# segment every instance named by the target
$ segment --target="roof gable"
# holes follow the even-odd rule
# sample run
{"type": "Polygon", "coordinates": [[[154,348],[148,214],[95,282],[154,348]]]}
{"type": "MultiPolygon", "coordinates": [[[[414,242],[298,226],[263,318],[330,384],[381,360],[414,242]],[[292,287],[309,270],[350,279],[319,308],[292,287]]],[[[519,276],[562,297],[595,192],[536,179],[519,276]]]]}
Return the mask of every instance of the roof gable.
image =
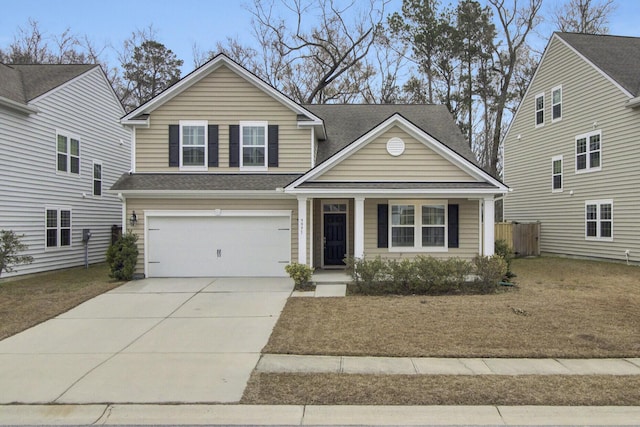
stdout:
{"type": "Polygon", "coordinates": [[[506,191],[506,186],[473,163],[414,124],[401,115],[396,113],[329,158],[289,185],[286,189],[293,189],[306,182],[315,180],[335,166],[346,159],[373,140],[383,135],[391,129],[397,127],[425,145],[431,150],[454,165],[474,179],[480,181],[488,182],[506,191]]]}
{"type": "Polygon", "coordinates": [[[245,79],[259,89],[263,91],[289,108],[297,114],[305,117],[310,125],[318,125],[323,122],[312,113],[295,102],[223,54],[219,54],[152,99],[132,111],[123,117],[122,122],[126,124],[135,124],[141,115],[148,115],[165,103],[174,98],[198,82],[223,65],[227,66],[231,70],[245,79]]]}
{"type": "Polygon", "coordinates": [[[555,33],[553,37],[557,37],[569,46],[585,60],[612,79],[628,96],[638,96],[640,92],[640,37],[629,37],[605,35],[598,35],[571,33],[555,33]]]}

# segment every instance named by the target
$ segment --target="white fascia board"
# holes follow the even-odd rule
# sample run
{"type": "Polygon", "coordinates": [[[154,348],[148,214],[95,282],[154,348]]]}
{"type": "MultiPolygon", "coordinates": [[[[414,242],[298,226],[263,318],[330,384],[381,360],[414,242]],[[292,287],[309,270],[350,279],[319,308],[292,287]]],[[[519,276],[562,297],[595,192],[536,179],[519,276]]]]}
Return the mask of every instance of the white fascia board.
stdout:
{"type": "Polygon", "coordinates": [[[472,190],[466,189],[401,189],[397,190],[385,189],[299,189],[287,190],[287,193],[294,195],[304,195],[309,197],[338,198],[336,197],[349,198],[358,196],[387,197],[398,198],[420,196],[421,199],[431,195],[440,197],[447,196],[454,196],[458,198],[472,198],[485,197],[489,195],[506,194],[508,190],[492,188],[472,190]]]}
{"type": "Polygon", "coordinates": [[[297,121],[297,128],[311,127],[318,136],[322,140],[326,139],[326,128],[324,122],[316,120],[311,121],[307,120],[303,121],[297,121]]]}
{"type": "Polygon", "coordinates": [[[284,217],[290,217],[293,211],[289,210],[238,210],[214,209],[212,210],[145,210],[145,217],[210,217],[284,217]]]}
{"type": "Polygon", "coordinates": [[[287,194],[282,191],[272,190],[265,191],[255,190],[240,191],[236,190],[216,191],[206,190],[186,190],[182,191],[168,190],[106,190],[111,194],[121,194],[125,197],[132,198],[177,198],[181,199],[196,198],[220,198],[237,199],[258,198],[262,199],[267,198],[281,198],[289,199],[293,197],[287,194]]]}
{"type": "Polygon", "coordinates": [[[184,91],[221,66],[225,65],[254,85],[285,105],[298,114],[302,114],[308,117],[315,122],[322,122],[322,120],[253,74],[223,54],[219,54],[208,62],[201,66],[161,93],[149,101],[134,110],[123,117],[122,120],[129,120],[141,114],[148,114],[166,102],[184,91]]]}
{"type": "Polygon", "coordinates": [[[149,128],[150,124],[150,117],[146,117],[148,118],[144,120],[124,119],[124,118],[119,121],[122,125],[134,127],[149,128]]]}
{"type": "Polygon", "coordinates": [[[285,191],[292,189],[305,182],[313,179],[321,175],[333,167],[356,151],[394,126],[397,125],[419,141],[431,149],[456,165],[466,172],[480,181],[486,181],[506,191],[507,187],[503,184],[463,157],[410,122],[401,115],[397,113],[337,153],[333,156],[286,187],[285,191]]]}
{"type": "Polygon", "coordinates": [[[28,114],[35,114],[39,112],[39,110],[37,107],[26,104],[21,103],[7,98],[0,96],[0,106],[4,106],[18,112],[28,114]]]}
{"type": "Polygon", "coordinates": [[[640,106],[640,97],[636,97],[626,101],[628,102],[624,105],[628,108],[636,108],[640,106]]]}

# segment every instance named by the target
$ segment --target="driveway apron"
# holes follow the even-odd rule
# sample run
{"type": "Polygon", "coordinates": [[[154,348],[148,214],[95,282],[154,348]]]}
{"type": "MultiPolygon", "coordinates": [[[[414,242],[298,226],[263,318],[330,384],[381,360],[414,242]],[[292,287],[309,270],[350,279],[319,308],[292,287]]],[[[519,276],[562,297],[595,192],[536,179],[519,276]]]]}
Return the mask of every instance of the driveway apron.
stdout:
{"type": "Polygon", "coordinates": [[[0,342],[0,403],[193,403],[238,402],[253,370],[293,287],[293,283],[287,278],[200,278],[178,279],[163,278],[134,281],[88,301],[59,316],[0,342]]]}

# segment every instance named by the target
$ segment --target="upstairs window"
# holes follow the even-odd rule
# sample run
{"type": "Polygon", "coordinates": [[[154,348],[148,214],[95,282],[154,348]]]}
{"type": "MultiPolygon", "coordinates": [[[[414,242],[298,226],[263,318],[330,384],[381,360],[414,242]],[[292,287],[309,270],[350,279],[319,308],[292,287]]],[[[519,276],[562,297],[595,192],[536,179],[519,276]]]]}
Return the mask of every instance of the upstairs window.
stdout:
{"type": "Polygon", "coordinates": [[[93,161],[93,196],[102,196],[102,162],[93,161]]]}
{"type": "Polygon", "coordinates": [[[180,164],[182,168],[186,169],[203,170],[207,169],[207,121],[180,121],[180,164]]]}
{"type": "Polygon", "coordinates": [[[563,189],[563,156],[557,156],[552,158],[552,192],[561,192],[563,189]]]}
{"type": "Polygon", "coordinates": [[[596,200],[594,201],[587,201],[585,204],[585,236],[586,240],[598,240],[613,241],[613,200],[596,200]]]}
{"type": "Polygon", "coordinates": [[[80,141],[78,138],[63,134],[57,132],[57,171],[60,172],[78,175],[80,174],[80,141]]]}
{"type": "Polygon", "coordinates": [[[596,131],[585,134],[576,136],[576,172],[589,172],[601,170],[601,131],[596,131]]]}
{"type": "Polygon", "coordinates": [[[45,209],[46,215],[45,219],[46,239],[46,247],[50,248],[71,247],[71,208],[54,207],[48,207],[45,209]]]}
{"type": "Polygon", "coordinates": [[[563,87],[559,86],[552,89],[552,122],[556,121],[561,120],[562,116],[562,88],[563,87]]]}
{"type": "Polygon", "coordinates": [[[240,144],[241,162],[240,166],[245,168],[250,167],[264,168],[267,167],[267,122],[240,122],[240,144]]]}
{"type": "Polygon", "coordinates": [[[535,121],[536,127],[538,127],[544,125],[544,94],[541,94],[535,97],[535,121]]]}

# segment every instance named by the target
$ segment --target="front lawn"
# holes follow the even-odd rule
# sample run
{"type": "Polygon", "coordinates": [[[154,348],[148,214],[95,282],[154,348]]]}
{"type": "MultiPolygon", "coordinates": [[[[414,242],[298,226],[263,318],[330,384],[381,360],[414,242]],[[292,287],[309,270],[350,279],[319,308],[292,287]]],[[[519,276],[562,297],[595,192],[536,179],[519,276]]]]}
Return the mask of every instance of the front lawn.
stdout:
{"type": "Polygon", "coordinates": [[[517,275],[517,288],[506,288],[494,295],[426,296],[352,296],[344,298],[290,298],[263,352],[292,354],[436,357],[524,357],[545,358],[640,357],[640,315],[640,267],[619,264],[551,257],[514,260],[512,269],[517,275]]]}
{"type": "Polygon", "coordinates": [[[124,283],[108,278],[109,270],[106,264],[91,265],[88,269],[81,267],[28,276],[24,278],[3,279],[0,283],[0,340],[8,337],[67,311],[83,302],[118,286],[124,283]]]}
{"type": "MultiPolygon", "coordinates": [[[[583,358],[640,356],[640,267],[560,258],[515,259],[512,270],[518,275],[516,288],[506,288],[496,295],[412,296],[324,298],[290,298],[263,352],[328,355],[472,357],[544,357],[583,358]]],[[[309,374],[253,372],[241,402],[248,404],[439,405],[640,405],[640,376],[539,375],[499,376],[309,374]]]]}

